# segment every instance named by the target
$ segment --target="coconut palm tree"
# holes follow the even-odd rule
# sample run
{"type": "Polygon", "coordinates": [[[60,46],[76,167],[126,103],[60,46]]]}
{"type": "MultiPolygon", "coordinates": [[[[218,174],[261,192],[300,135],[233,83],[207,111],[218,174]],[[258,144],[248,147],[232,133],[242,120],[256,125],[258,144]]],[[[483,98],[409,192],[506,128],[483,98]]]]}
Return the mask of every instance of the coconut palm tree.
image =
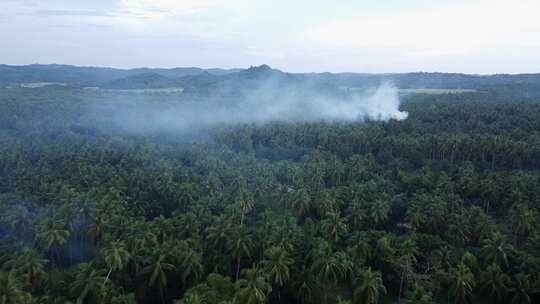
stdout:
{"type": "Polygon", "coordinates": [[[422,287],[421,286],[417,286],[414,290],[411,296],[406,302],[408,304],[435,304],[435,303],[432,298],[432,293],[427,291],[422,287]]]}
{"type": "Polygon", "coordinates": [[[389,217],[389,215],[391,211],[391,207],[389,202],[385,200],[381,200],[379,199],[370,203],[369,207],[368,208],[368,217],[372,222],[374,225],[378,225],[383,223],[387,221],[389,217]]]}
{"type": "Polygon", "coordinates": [[[56,258],[59,259],[59,255],[58,246],[61,246],[65,244],[70,235],[70,233],[66,228],[64,224],[52,218],[46,218],[42,223],[39,231],[37,235],[38,240],[42,240],[44,242],[47,249],[55,248],[54,253],[56,254],[56,258]]]}
{"type": "Polygon", "coordinates": [[[308,192],[304,189],[300,189],[293,192],[292,196],[288,201],[288,205],[295,213],[298,217],[301,217],[305,215],[309,214],[311,207],[311,199],[308,192]]]}
{"type": "Polygon", "coordinates": [[[355,288],[353,293],[354,303],[361,304],[374,304],[378,303],[381,294],[386,294],[386,289],[383,283],[382,276],[380,272],[376,271],[372,271],[371,267],[361,271],[356,283],[357,287],[355,288]]]}
{"type": "Polygon", "coordinates": [[[16,280],[16,274],[13,272],[0,272],[0,304],[25,304],[30,303],[32,299],[31,295],[23,290],[20,282],[16,280]]]}
{"type": "Polygon", "coordinates": [[[348,220],[352,228],[359,229],[365,225],[368,221],[368,215],[365,204],[361,201],[355,198],[349,205],[345,213],[348,220]]]}
{"type": "Polygon", "coordinates": [[[210,246],[218,251],[222,252],[225,251],[228,242],[230,237],[232,226],[231,220],[225,215],[223,214],[214,218],[213,225],[209,226],[205,231],[207,240],[210,246]]]}
{"type": "Polygon", "coordinates": [[[203,297],[198,294],[194,293],[190,294],[189,294],[186,296],[181,300],[175,302],[175,304],[204,304],[205,302],[203,298],[203,297]]]}
{"type": "Polygon", "coordinates": [[[186,250],[181,254],[181,265],[180,263],[182,280],[185,284],[190,280],[194,281],[198,281],[202,275],[204,271],[201,254],[194,250],[190,248],[186,250]]]}
{"type": "Polygon", "coordinates": [[[513,251],[513,247],[508,241],[506,237],[499,232],[493,234],[490,238],[483,240],[482,244],[481,253],[485,261],[490,264],[503,265],[507,267],[509,266],[508,255],[513,251]]]}
{"type": "Polygon", "coordinates": [[[35,288],[40,281],[47,275],[45,267],[48,262],[48,260],[42,258],[40,254],[35,250],[33,248],[25,247],[20,254],[5,263],[4,266],[8,267],[18,275],[21,275],[24,280],[25,285],[30,287],[35,288]]]}
{"type": "Polygon", "coordinates": [[[131,255],[127,249],[124,242],[118,240],[113,242],[112,242],[110,246],[102,250],[102,254],[106,263],[109,268],[109,270],[105,279],[104,284],[106,284],[113,270],[114,271],[119,271],[125,268],[131,257],[131,255]]]}
{"type": "Polygon", "coordinates": [[[166,261],[166,255],[161,253],[158,251],[153,255],[149,261],[147,261],[147,266],[142,269],[142,274],[148,277],[148,285],[153,286],[157,284],[159,289],[162,302],[164,303],[166,301],[164,299],[163,288],[167,287],[167,279],[168,273],[173,271],[176,268],[171,264],[166,261]]]}
{"type": "Polygon", "coordinates": [[[246,228],[240,227],[241,228],[232,230],[233,235],[229,235],[229,251],[236,260],[236,264],[235,279],[238,280],[240,275],[240,271],[241,263],[243,257],[250,257],[251,253],[251,249],[253,246],[251,236],[246,228]]]}
{"type": "Polygon", "coordinates": [[[400,255],[398,259],[399,260],[399,264],[401,268],[401,274],[400,285],[398,295],[398,303],[402,302],[401,301],[401,297],[405,281],[409,276],[413,270],[412,268],[417,261],[416,256],[418,253],[418,249],[415,242],[409,238],[402,243],[399,252],[400,255]]]}
{"type": "Polygon", "coordinates": [[[321,241],[312,251],[309,255],[312,262],[310,270],[313,276],[317,278],[322,289],[323,301],[326,304],[328,300],[328,290],[330,286],[337,284],[339,280],[347,277],[352,271],[353,265],[351,260],[345,253],[337,251],[338,252],[333,252],[329,244],[325,241],[321,241]]]}
{"type": "Polygon", "coordinates": [[[456,268],[452,269],[451,274],[452,277],[451,292],[454,296],[456,304],[467,303],[469,302],[472,295],[473,288],[475,287],[475,280],[474,276],[469,267],[462,263],[460,263],[456,268]]]}
{"type": "Polygon", "coordinates": [[[280,301],[281,295],[281,289],[285,283],[289,282],[290,276],[290,269],[295,261],[290,256],[287,250],[280,246],[273,246],[266,250],[265,255],[266,259],[262,261],[262,265],[265,272],[270,281],[273,285],[277,286],[278,296],[278,301],[280,301]]]}
{"type": "Polygon", "coordinates": [[[263,268],[272,283],[280,287],[284,285],[288,281],[290,277],[290,268],[295,260],[289,257],[289,253],[281,247],[275,246],[266,250],[265,255],[266,259],[262,262],[263,268]]]}
{"type": "Polygon", "coordinates": [[[344,234],[348,232],[348,227],[344,220],[340,215],[339,212],[331,212],[327,214],[327,218],[320,222],[320,226],[323,233],[329,241],[337,242],[344,234]]]}
{"type": "Polygon", "coordinates": [[[254,203],[253,199],[249,193],[245,190],[241,190],[238,195],[237,199],[237,202],[241,216],[240,223],[241,227],[243,224],[245,215],[252,211],[254,207],[254,203]]]}
{"type": "Polygon", "coordinates": [[[88,233],[92,239],[95,245],[96,244],[101,240],[101,239],[104,233],[104,231],[106,223],[106,219],[107,215],[103,209],[98,209],[96,212],[95,217],[94,215],[93,220],[88,229],[88,233]]]}
{"type": "Polygon", "coordinates": [[[481,273],[480,278],[480,286],[483,291],[492,296],[494,296],[497,301],[501,301],[508,293],[510,286],[511,281],[509,276],[502,271],[498,264],[494,263],[492,265],[488,266],[485,272],[481,273]]]}
{"type": "Polygon", "coordinates": [[[512,304],[528,304],[532,303],[531,300],[530,294],[533,288],[530,275],[523,273],[519,273],[513,277],[512,282],[512,287],[510,288],[510,292],[512,295],[512,304]]]}
{"type": "Polygon", "coordinates": [[[319,217],[323,217],[327,215],[329,213],[336,211],[337,207],[337,201],[335,195],[330,191],[325,191],[323,190],[318,193],[315,200],[315,204],[317,212],[319,216],[319,217]]]}
{"type": "Polygon", "coordinates": [[[184,210],[190,206],[195,200],[197,189],[195,184],[191,182],[187,182],[180,185],[179,190],[180,194],[179,195],[179,199],[180,207],[184,210]]]}
{"type": "Polygon", "coordinates": [[[534,209],[528,207],[523,203],[515,203],[510,212],[510,220],[514,234],[516,239],[521,236],[525,236],[532,230],[535,225],[538,214],[534,209]]]}
{"type": "Polygon", "coordinates": [[[251,268],[243,271],[244,277],[236,282],[238,289],[237,295],[235,297],[240,303],[251,304],[258,304],[265,303],[268,295],[272,289],[271,285],[266,279],[266,278],[260,270],[256,268],[251,268]]]}
{"type": "Polygon", "coordinates": [[[81,304],[84,303],[86,298],[93,295],[97,298],[101,297],[101,292],[104,286],[103,283],[105,279],[103,275],[103,271],[95,269],[93,263],[82,263],[78,265],[75,280],[71,283],[70,288],[71,292],[77,297],[77,304],[81,304]]]}

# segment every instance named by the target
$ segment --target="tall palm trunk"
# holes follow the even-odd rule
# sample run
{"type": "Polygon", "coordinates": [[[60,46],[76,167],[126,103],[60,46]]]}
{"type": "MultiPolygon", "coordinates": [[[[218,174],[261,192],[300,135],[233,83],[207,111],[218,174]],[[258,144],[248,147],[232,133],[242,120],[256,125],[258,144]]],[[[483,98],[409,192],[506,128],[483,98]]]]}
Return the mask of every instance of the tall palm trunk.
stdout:
{"type": "Polygon", "coordinates": [[[106,277],[104,281],[104,285],[107,283],[109,278],[112,271],[112,267],[111,266],[106,277]]]}
{"type": "Polygon", "coordinates": [[[399,291],[398,296],[398,304],[402,303],[401,302],[401,297],[403,286],[404,281],[405,271],[402,271],[401,275],[399,291]]]}
{"type": "Polygon", "coordinates": [[[237,258],[236,272],[235,277],[237,282],[239,280],[240,270],[241,259],[239,255],[237,258]]]}
{"type": "Polygon", "coordinates": [[[160,283],[159,285],[160,295],[162,304],[165,304],[163,289],[162,285],[160,283]]]}

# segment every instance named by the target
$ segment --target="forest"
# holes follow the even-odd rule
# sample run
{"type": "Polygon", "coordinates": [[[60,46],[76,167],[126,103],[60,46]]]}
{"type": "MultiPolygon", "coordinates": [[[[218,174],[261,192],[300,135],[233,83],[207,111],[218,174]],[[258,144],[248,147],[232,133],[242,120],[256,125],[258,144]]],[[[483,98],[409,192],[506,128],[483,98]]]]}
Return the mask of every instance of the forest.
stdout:
{"type": "MultiPolygon", "coordinates": [[[[417,304],[442,303],[540,303],[540,83],[538,75],[482,77],[438,74],[392,75],[399,88],[465,88],[474,90],[444,94],[402,93],[400,109],[409,113],[404,120],[318,121],[218,124],[192,132],[155,128],[138,133],[121,125],[109,115],[143,99],[157,104],[202,99],[208,94],[233,99],[223,85],[244,79],[238,86],[249,86],[255,77],[242,78],[246,71],[197,71],[197,75],[176,75],[173,86],[190,84],[184,92],[131,92],[109,89],[129,82],[130,73],[104,79],[109,90],[87,89],[98,82],[81,82],[88,74],[68,74],[77,80],[34,78],[22,81],[24,73],[12,67],[19,75],[0,90],[0,304],[58,303],[119,304],[146,303],[203,304],[317,303],[362,304],[390,303],[417,304]],[[57,81],[68,83],[33,88],[12,86],[14,82],[57,81]]],[[[314,75],[312,81],[325,94],[346,94],[332,88],[369,86],[381,76],[345,75],[314,75]]],[[[308,76],[285,75],[284,82],[308,76]]],[[[161,87],[171,87],[170,79],[161,87]]]]}

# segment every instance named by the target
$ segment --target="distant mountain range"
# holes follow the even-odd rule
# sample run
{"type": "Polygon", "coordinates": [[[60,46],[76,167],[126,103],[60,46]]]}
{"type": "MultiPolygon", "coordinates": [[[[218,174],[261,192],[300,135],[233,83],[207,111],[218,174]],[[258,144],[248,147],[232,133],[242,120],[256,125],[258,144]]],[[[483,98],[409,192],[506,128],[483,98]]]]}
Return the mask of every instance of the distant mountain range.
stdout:
{"type": "Polygon", "coordinates": [[[526,74],[510,75],[502,74],[486,76],[450,73],[411,73],[379,74],[349,73],[289,73],[278,70],[265,65],[243,69],[205,69],[193,67],[164,69],[147,68],[125,69],[94,67],[84,67],[65,65],[45,65],[35,64],[23,66],[0,65],[0,87],[12,85],[34,83],[61,83],[68,86],[81,87],[98,87],[106,89],[148,89],[182,87],[187,91],[206,92],[218,92],[222,94],[233,94],[242,88],[251,87],[267,82],[280,86],[288,86],[292,84],[316,87],[320,89],[351,88],[366,88],[376,86],[383,82],[390,82],[403,89],[429,88],[488,89],[493,86],[511,85],[515,86],[540,87],[540,74],[526,74]]]}

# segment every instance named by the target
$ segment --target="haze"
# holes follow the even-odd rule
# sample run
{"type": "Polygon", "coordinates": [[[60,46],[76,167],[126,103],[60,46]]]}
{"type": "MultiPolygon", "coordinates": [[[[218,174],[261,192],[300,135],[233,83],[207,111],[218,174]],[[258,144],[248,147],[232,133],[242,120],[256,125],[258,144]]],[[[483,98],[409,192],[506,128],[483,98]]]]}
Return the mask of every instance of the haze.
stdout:
{"type": "Polygon", "coordinates": [[[536,0],[410,1],[316,1],[179,0],[113,0],[71,1],[49,0],[37,1],[3,0],[0,15],[0,59],[6,64],[57,63],[90,66],[109,66],[127,68],[144,66],[159,67],[191,66],[232,68],[266,63],[274,67],[295,72],[392,72],[429,71],[479,73],[520,73],[537,72],[540,65],[540,22],[537,15],[540,10],[540,2],[536,0]]]}

